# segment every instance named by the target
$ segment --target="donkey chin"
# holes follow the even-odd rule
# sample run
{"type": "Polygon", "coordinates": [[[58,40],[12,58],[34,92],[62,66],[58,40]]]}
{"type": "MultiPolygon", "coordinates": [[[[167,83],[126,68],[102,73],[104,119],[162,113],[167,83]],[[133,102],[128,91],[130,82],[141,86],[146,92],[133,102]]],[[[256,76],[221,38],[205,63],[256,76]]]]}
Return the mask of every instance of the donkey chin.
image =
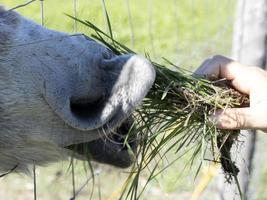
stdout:
{"type": "MultiPolygon", "coordinates": [[[[0,138],[0,171],[7,171],[11,169],[18,172],[25,172],[31,164],[42,165],[66,159],[71,155],[84,159],[89,157],[96,161],[120,167],[129,167],[132,162],[131,154],[124,145],[123,136],[127,133],[133,122],[130,115],[140,103],[152,86],[155,78],[155,72],[153,67],[144,57],[137,55],[125,55],[119,56],[115,55],[107,48],[82,34],[70,35],[45,28],[23,17],[17,13],[0,6],[0,125],[1,129],[0,138]]],[[[138,145],[133,138],[129,143],[134,153],[138,145]]]]}

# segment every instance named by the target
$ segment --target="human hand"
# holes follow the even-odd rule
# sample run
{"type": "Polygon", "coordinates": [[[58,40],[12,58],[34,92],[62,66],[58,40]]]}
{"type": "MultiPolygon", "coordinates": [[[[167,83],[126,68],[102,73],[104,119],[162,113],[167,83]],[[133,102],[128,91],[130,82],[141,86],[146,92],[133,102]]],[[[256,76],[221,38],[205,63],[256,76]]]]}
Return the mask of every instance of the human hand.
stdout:
{"type": "Polygon", "coordinates": [[[195,72],[195,74],[221,78],[224,78],[230,81],[233,87],[240,92],[249,95],[250,99],[250,106],[243,108],[230,108],[223,110],[217,110],[214,114],[210,116],[210,120],[215,123],[218,128],[225,129],[260,129],[267,132],[267,72],[260,68],[259,67],[243,65],[230,59],[223,56],[215,56],[211,58],[204,61],[201,65],[195,72]]]}

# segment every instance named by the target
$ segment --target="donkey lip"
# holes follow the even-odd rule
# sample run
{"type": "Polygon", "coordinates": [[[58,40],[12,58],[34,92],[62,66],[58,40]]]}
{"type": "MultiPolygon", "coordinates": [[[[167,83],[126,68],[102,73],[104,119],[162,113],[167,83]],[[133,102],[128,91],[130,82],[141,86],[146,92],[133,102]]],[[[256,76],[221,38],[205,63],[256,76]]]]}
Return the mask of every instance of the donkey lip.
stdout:
{"type": "Polygon", "coordinates": [[[122,168],[126,168],[132,165],[135,159],[134,153],[136,153],[138,142],[137,144],[136,135],[132,134],[134,136],[128,137],[129,131],[131,131],[133,127],[133,122],[132,117],[127,118],[121,125],[117,127],[116,131],[112,131],[110,134],[103,138],[98,139],[90,142],[81,143],[65,147],[77,153],[83,157],[86,158],[90,157],[91,160],[110,165],[116,166],[122,168]],[[126,145],[126,141],[127,143],[129,145],[126,145]]]}
{"type": "Polygon", "coordinates": [[[133,119],[131,116],[129,117],[120,124],[116,129],[117,134],[119,135],[126,136],[128,134],[132,127],[134,123],[133,120],[133,119]]]}
{"type": "Polygon", "coordinates": [[[111,133],[111,140],[113,140],[117,143],[120,144],[121,148],[120,150],[128,150],[128,148],[126,145],[126,141],[132,149],[132,150],[136,148],[136,136],[134,133],[134,123],[132,117],[130,116],[119,126],[115,129],[117,130],[111,133]]]}

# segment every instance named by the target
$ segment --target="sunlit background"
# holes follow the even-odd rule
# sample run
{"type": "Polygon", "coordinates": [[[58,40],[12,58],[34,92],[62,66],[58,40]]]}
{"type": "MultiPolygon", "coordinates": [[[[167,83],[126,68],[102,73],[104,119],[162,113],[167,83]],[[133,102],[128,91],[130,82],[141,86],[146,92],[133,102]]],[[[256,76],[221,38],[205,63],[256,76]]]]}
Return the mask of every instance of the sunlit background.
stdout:
{"type": "MultiPolygon", "coordinates": [[[[179,66],[193,71],[201,62],[205,58],[211,55],[218,54],[231,55],[232,34],[236,0],[230,0],[113,0],[106,0],[106,5],[110,18],[115,39],[143,54],[147,53],[155,60],[161,63],[163,56],[179,66]]],[[[90,35],[90,30],[81,24],[75,22],[64,14],[68,14],[91,21],[104,30],[107,30],[107,24],[104,12],[102,0],[43,0],[43,13],[41,9],[41,2],[37,0],[29,5],[16,9],[22,15],[49,28],[70,33],[80,32],[90,35]]],[[[175,200],[192,198],[193,193],[197,198],[206,193],[204,199],[213,199],[213,176],[219,171],[217,166],[206,166],[196,180],[194,176],[198,166],[187,163],[189,155],[180,159],[148,186],[142,198],[152,200],[171,199],[175,200]],[[204,170],[210,167],[209,174],[204,170]]],[[[37,193],[38,199],[45,199],[66,200],[72,198],[72,177],[68,162],[61,162],[47,167],[37,167],[37,193]]],[[[95,178],[94,190],[92,195],[92,181],[91,179],[76,199],[90,199],[91,194],[93,199],[113,200],[117,198],[124,181],[127,176],[127,171],[101,165],[95,165],[95,171],[100,172],[95,178]]],[[[0,179],[0,199],[9,199],[24,200],[33,199],[33,180],[31,176],[12,174],[0,179]]],[[[84,163],[79,162],[75,171],[75,185],[78,190],[91,176],[90,171],[85,171],[84,163]]],[[[8,8],[12,8],[25,2],[21,0],[1,0],[0,4],[4,4],[8,8]]],[[[267,193],[263,187],[267,179],[267,171],[265,166],[262,173],[266,175],[262,180],[263,186],[257,188],[260,194],[267,193]]],[[[140,185],[145,184],[147,177],[145,172],[140,181],[140,185]]]]}

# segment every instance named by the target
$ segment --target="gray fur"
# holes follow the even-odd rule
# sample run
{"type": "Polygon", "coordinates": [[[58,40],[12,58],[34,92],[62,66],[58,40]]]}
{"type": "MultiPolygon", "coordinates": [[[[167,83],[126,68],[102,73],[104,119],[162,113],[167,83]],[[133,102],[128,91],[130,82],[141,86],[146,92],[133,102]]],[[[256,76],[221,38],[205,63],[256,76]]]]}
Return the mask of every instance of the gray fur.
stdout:
{"type": "Polygon", "coordinates": [[[34,163],[41,165],[66,158],[67,152],[64,147],[69,145],[92,141],[115,129],[128,117],[130,113],[142,100],[152,85],[155,77],[155,72],[150,63],[140,56],[116,56],[104,47],[82,35],[71,36],[66,34],[44,28],[26,19],[12,11],[5,11],[0,5],[0,125],[1,129],[0,136],[0,171],[10,170],[17,165],[16,171],[26,170],[28,165],[34,163]],[[71,102],[77,104],[88,104],[85,111],[77,112],[71,106],[71,102]]]}

